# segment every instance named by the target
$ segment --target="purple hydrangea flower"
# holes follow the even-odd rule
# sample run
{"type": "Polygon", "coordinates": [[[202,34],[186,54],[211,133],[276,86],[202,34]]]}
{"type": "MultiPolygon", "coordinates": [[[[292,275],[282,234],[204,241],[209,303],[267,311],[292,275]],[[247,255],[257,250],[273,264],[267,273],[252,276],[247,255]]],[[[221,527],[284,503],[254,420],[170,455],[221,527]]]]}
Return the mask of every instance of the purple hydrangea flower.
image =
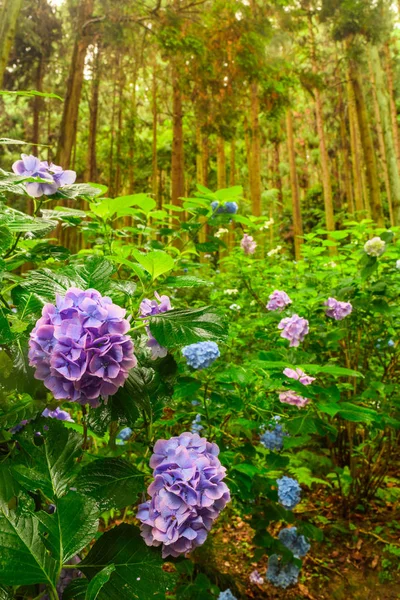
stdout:
{"type": "Polygon", "coordinates": [[[304,536],[297,533],[297,527],[289,527],[281,530],[278,536],[279,540],[292,552],[295,557],[299,558],[303,557],[307,554],[311,547],[304,536]]]}
{"type": "Polygon", "coordinates": [[[66,399],[84,404],[89,403],[93,406],[98,406],[100,397],[106,399],[117,392],[118,388],[123,385],[131,368],[137,365],[132,339],[126,335],[130,327],[129,321],[125,318],[126,311],[93,289],[84,291],[77,288],[70,288],[64,296],[57,295],[55,305],[47,304],[43,307],[42,314],[31,333],[29,344],[29,364],[35,368],[35,378],[43,381],[45,385],[53,394],[56,399],[66,399]]]}
{"type": "Polygon", "coordinates": [[[185,357],[188,365],[194,369],[199,370],[209,367],[220,355],[218,346],[215,342],[205,341],[196,343],[186,346],[182,349],[182,353],[185,357]]]}
{"type": "Polygon", "coordinates": [[[279,398],[280,402],[288,404],[297,406],[298,408],[302,408],[306,406],[309,402],[309,398],[302,397],[292,390],[288,390],[279,394],[279,398]]]}
{"type": "Polygon", "coordinates": [[[263,585],[264,581],[264,579],[257,570],[253,570],[249,577],[250,584],[251,583],[257,585],[263,585]]]}
{"type": "MultiPolygon", "coordinates": [[[[144,299],[141,303],[139,308],[141,317],[144,318],[166,312],[172,309],[170,298],[165,295],[159,295],[156,291],[155,294],[156,300],[144,299]]],[[[161,346],[151,333],[150,328],[146,326],[146,331],[148,336],[147,347],[150,348],[152,355],[152,360],[156,360],[158,358],[164,358],[168,353],[167,348],[161,346]]]]}
{"type": "Polygon", "coordinates": [[[299,368],[297,368],[294,370],[289,368],[285,368],[283,372],[283,374],[290,378],[297,380],[304,385],[310,385],[314,380],[315,382],[315,378],[310,376],[306,375],[306,373],[299,368]]]}
{"type": "Polygon", "coordinates": [[[218,459],[219,447],[196,434],[186,432],[177,437],[173,437],[168,440],[158,440],[154,447],[154,453],[150,460],[154,478],[148,489],[151,499],[139,506],[137,517],[141,522],[142,536],[148,546],[158,546],[162,544],[162,558],[170,556],[176,557],[190,552],[205,541],[214,521],[230,499],[229,489],[223,481],[226,471],[218,459]]]}
{"type": "Polygon", "coordinates": [[[369,256],[378,257],[384,253],[386,246],[385,242],[380,237],[376,236],[366,242],[364,246],[364,250],[369,256]]]}
{"type": "Polygon", "coordinates": [[[257,244],[253,238],[253,237],[245,233],[241,241],[241,246],[245,254],[252,254],[256,251],[257,244]]]}
{"type": "Polygon", "coordinates": [[[300,502],[300,498],[301,488],[297,480],[291,478],[286,476],[284,476],[277,480],[278,486],[278,494],[279,502],[287,509],[291,510],[300,502]]]}
{"type": "Polygon", "coordinates": [[[278,326],[278,329],[282,329],[281,337],[282,337],[290,341],[290,347],[297,347],[304,339],[305,335],[309,333],[309,324],[307,320],[295,314],[290,317],[287,317],[281,320],[278,326]]]}
{"type": "Polygon", "coordinates": [[[51,410],[47,408],[42,412],[42,416],[47,418],[51,418],[63,421],[74,422],[70,415],[67,411],[62,410],[58,407],[57,407],[53,410],[51,410]]]}
{"type": "Polygon", "coordinates": [[[297,583],[300,570],[300,568],[293,563],[283,563],[277,555],[275,553],[269,557],[266,576],[269,582],[278,587],[285,589],[288,587],[297,583]]]}
{"type": "Polygon", "coordinates": [[[328,307],[326,311],[326,315],[337,320],[342,320],[352,312],[352,307],[351,303],[339,301],[334,298],[330,297],[323,304],[328,307]]]}
{"type": "Polygon", "coordinates": [[[272,311],[278,311],[276,310],[282,311],[287,306],[292,303],[291,298],[283,291],[275,290],[270,294],[268,303],[266,306],[267,310],[272,311]]]}
{"type": "Polygon", "coordinates": [[[45,161],[40,161],[37,157],[30,155],[22,154],[21,159],[15,162],[12,166],[12,170],[17,174],[26,177],[39,177],[48,180],[48,183],[27,182],[26,187],[27,193],[32,197],[39,197],[43,195],[51,195],[55,193],[59,187],[69,184],[74,183],[77,174],[71,170],[64,171],[61,167],[51,164],[50,165],[45,161]]]}

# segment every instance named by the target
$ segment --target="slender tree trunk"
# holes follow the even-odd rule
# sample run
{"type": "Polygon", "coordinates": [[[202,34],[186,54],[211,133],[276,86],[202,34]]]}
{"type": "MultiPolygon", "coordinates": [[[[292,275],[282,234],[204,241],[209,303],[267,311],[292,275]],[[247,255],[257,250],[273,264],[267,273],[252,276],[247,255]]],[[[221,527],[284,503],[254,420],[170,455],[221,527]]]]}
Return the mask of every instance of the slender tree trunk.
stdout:
{"type": "Polygon", "coordinates": [[[358,137],[358,126],[353,89],[349,78],[347,84],[348,108],[349,124],[350,136],[351,156],[354,190],[355,209],[357,212],[364,210],[363,195],[363,189],[361,175],[362,163],[359,150],[358,137]]]}
{"type": "Polygon", "coordinates": [[[371,46],[370,51],[372,68],[374,79],[373,91],[378,105],[378,114],[380,115],[381,127],[384,143],[384,147],[390,188],[391,204],[388,196],[391,217],[391,225],[400,225],[400,177],[398,167],[397,156],[393,133],[390,111],[390,101],[385,80],[378,49],[376,46],[371,46]]]}
{"type": "Polygon", "coordinates": [[[275,140],[273,148],[273,184],[274,188],[278,190],[277,203],[277,213],[280,219],[282,219],[283,213],[283,191],[282,180],[280,174],[280,145],[279,141],[275,140]]]}
{"type": "Polygon", "coordinates": [[[159,204],[158,189],[158,168],[157,145],[157,125],[158,113],[157,90],[157,70],[156,63],[154,61],[152,77],[152,192],[155,200],[160,209],[163,207],[159,204]]]}
{"type": "Polygon", "coordinates": [[[101,76],[100,71],[100,65],[101,45],[99,41],[96,48],[97,49],[92,70],[92,78],[91,97],[89,105],[89,127],[88,150],[87,161],[86,180],[93,182],[96,182],[98,178],[97,159],[96,145],[97,137],[98,114],[99,106],[99,100],[100,80],[101,76]]]}
{"type": "Polygon", "coordinates": [[[134,190],[135,176],[134,168],[135,150],[135,141],[136,119],[137,115],[136,96],[136,86],[138,74],[137,68],[135,67],[133,75],[133,80],[131,102],[130,121],[129,144],[129,163],[128,170],[129,190],[129,194],[133,194],[134,190]]]}
{"type": "Polygon", "coordinates": [[[22,5],[23,0],[3,0],[3,6],[0,12],[0,89],[2,86],[5,72],[10,54],[14,41],[17,24],[19,15],[22,5]]]}
{"type": "MultiPolygon", "coordinates": [[[[38,149],[37,144],[41,143],[40,142],[40,112],[43,106],[43,99],[37,96],[33,99],[33,128],[32,141],[34,145],[32,151],[35,156],[38,156],[38,149]]],[[[36,91],[43,91],[44,64],[44,60],[43,55],[41,55],[37,66],[36,77],[36,91]]]]}
{"type": "Polygon", "coordinates": [[[252,173],[251,181],[252,183],[251,190],[252,212],[254,216],[261,216],[261,159],[260,136],[259,114],[260,110],[259,106],[258,85],[254,81],[250,86],[251,104],[251,129],[250,152],[250,161],[252,173]]]}
{"type": "Polygon", "coordinates": [[[234,139],[233,139],[230,144],[230,165],[229,182],[230,186],[234,186],[235,185],[236,177],[236,171],[235,156],[236,144],[234,139]]]}
{"type": "Polygon", "coordinates": [[[222,137],[218,136],[217,139],[217,185],[218,189],[226,188],[226,164],[225,147],[225,143],[222,137]]]}
{"type": "Polygon", "coordinates": [[[183,127],[182,96],[180,87],[179,76],[176,66],[172,64],[172,79],[173,101],[173,131],[172,150],[171,173],[171,198],[172,204],[178,205],[182,204],[180,198],[184,196],[184,155],[183,132],[183,127]]]}
{"type": "Polygon", "coordinates": [[[348,212],[353,215],[355,210],[352,183],[351,180],[351,174],[349,168],[350,159],[349,154],[347,129],[346,124],[346,109],[343,94],[343,89],[341,85],[339,87],[339,100],[340,122],[340,136],[343,177],[346,201],[348,212]]]}
{"type": "Polygon", "coordinates": [[[385,62],[388,86],[389,99],[390,103],[390,109],[394,142],[395,144],[398,167],[400,171],[400,142],[399,129],[397,119],[397,110],[395,101],[394,88],[394,79],[393,74],[392,61],[389,44],[387,41],[384,46],[385,56],[385,62]]]}
{"type": "Polygon", "coordinates": [[[66,169],[71,165],[71,155],[76,136],[80,97],[83,83],[85,60],[90,37],[87,31],[87,25],[93,10],[94,0],[82,0],[78,4],[78,10],[76,26],[76,35],[70,67],[69,75],[66,88],[63,112],[60,128],[60,136],[57,150],[56,161],[66,169]]]}
{"type": "Polygon", "coordinates": [[[361,80],[357,65],[355,61],[351,59],[349,61],[349,74],[354,94],[356,111],[359,127],[361,141],[366,167],[366,176],[367,180],[372,219],[376,222],[378,226],[384,227],[384,219],[379,186],[379,181],[373,142],[369,121],[369,117],[362,87],[361,80]]]}
{"type": "Polygon", "coordinates": [[[120,68],[119,71],[118,98],[118,118],[117,120],[118,124],[116,136],[116,159],[115,182],[115,196],[120,195],[121,191],[121,162],[122,158],[121,154],[123,122],[123,101],[124,81],[124,77],[122,74],[120,68]]]}
{"type": "Polygon", "coordinates": [[[197,183],[202,184],[203,180],[203,175],[202,152],[202,133],[201,128],[198,123],[196,126],[196,175],[197,183]]]}
{"type": "Polygon", "coordinates": [[[287,143],[290,168],[290,177],[292,200],[293,219],[294,239],[295,256],[296,260],[300,260],[301,256],[301,249],[302,241],[301,237],[303,233],[302,226],[301,212],[299,192],[298,182],[295,158],[294,136],[292,114],[289,108],[286,113],[287,143]]]}
{"type": "Polygon", "coordinates": [[[114,148],[115,126],[116,100],[117,90],[117,83],[115,79],[114,81],[113,89],[112,106],[111,116],[110,131],[109,161],[108,193],[110,197],[114,197],[114,191],[113,187],[114,181],[114,148]]]}

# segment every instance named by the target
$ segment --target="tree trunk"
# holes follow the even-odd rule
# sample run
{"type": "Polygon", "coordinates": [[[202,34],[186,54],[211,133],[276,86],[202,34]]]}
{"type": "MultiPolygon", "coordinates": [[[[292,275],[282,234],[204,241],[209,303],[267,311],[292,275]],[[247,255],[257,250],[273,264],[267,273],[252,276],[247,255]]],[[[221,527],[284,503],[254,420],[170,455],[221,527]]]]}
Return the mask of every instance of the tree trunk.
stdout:
{"type": "MultiPolygon", "coordinates": [[[[378,50],[376,46],[371,46],[370,51],[372,68],[374,79],[373,91],[378,105],[378,114],[380,115],[381,127],[384,143],[384,148],[386,156],[387,170],[390,187],[391,205],[389,202],[389,210],[392,206],[391,217],[391,225],[400,225],[400,177],[398,167],[396,148],[393,136],[392,124],[390,112],[390,102],[380,58],[378,50]]],[[[388,200],[390,201],[389,195],[388,200]]]]}
{"type": "Polygon", "coordinates": [[[384,227],[384,219],[379,186],[379,181],[373,142],[369,121],[369,117],[362,87],[361,80],[357,65],[355,61],[351,59],[349,61],[349,74],[354,94],[355,104],[361,140],[366,168],[366,174],[372,218],[380,227],[384,227]]]}
{"type": "Polygon", "coordinates": [[[236,146],[234,138],[231,142],[230,147],[230,165],[229,182],[230,186],[235,186],[236,176],[235,152],[236,148],[236,146]]]}
{"type": "Polygon", "coordinates": [[[83,83],[85,60],[87,49],[90,39],[86,25],[92,13],[93,9],[94,0],[82,0],[78,4],[78,10],[76,26],[77,35],[75,39],[68,80],[67,82],[63,112],[60,128],[60,136],[57,151],[56,162],[61,165],[64,169],[68,169],[71,163],[71,155],[76,136],[80,97],[83,83]]]}
{"type": "Polygon", "coordinates": [[[350,214],[354,214],[355,210],[353,192],[351,178],[351,173],[349,169],[350,159],[349,155],[348,140],[346,121],[346,109],[344,101],[342,86],[339,86],[339,101],[340,123],[340,133],[341,153],[343,169],[343,175],[345,194],[347,209],[350,214]]]}
{"type": "Polygon", "coordinates": [[[92,78],[91,97],[89,105],[89,134],[88,143],[87,166],[85,177],[87,181],[96,182],[98,178],[97,157],[96,147],[99,101],[100,77],[100,63],[101,45],[99,42],[96,48],[97,50],[92,69],[92,78]]]}
{"type": "Polygon", "coordinates": [[[279,141],[274,141],[273,156],[273,184],[274,188],[278,190],[277,205],[277,213],[280,219],[282,219],[283,213],[283,191],[282,180],[280,174],[280,156],[279,141]]]}
{"type": "Polygon", "coordinates": [[[250,162],[252,174],[251,179],[251,191],[252,213],[255,216],[261,216],[261,160],[260,137],[259,112],[260,110],[259,106],[258,85],[254,81],[250,86],[251,102],[251,128],[250,151],[250,162]]]}
{"type": "Polygon", "coordinates": [[[121,150],[122,140],[123,118],[123,101],[124,81],[124,77],[119,67],[119,78],[120,78],[118,86],[118,118],[117,120],[118,124],[116,136],[116,161],[115,180],[115,184],[114,188],[115,196],[119,196],[121,192],[121,150]]]}
{"type": "Polygon", "coordinates": [[[134,169],[135,147],[135,141],[136,119],[137,112],[136,101],[136,85],[138,73],[136,66],[133,74],[132,90],[131,103],[129,135],[129,163],[128,172],[129,190],[129,194],[133,194],[134,190],[135,176],[134,169]]]}
{"type": "Polygon", "coordinates": [[[298,182],[295,158],[294,136],[293,129],[292,113],[289,108],[286,113],[287,143],[290,168],[290,177],[292,200],[293,222],[295,256],[296,260],[300,260],[301,257],[302,233],[303,235],[302,224],[300,202],[298,182]]]}
{"type": "Polygon", "coordinates": [[[117,90],[117,83],[118,82],[114,81],[113,89],[112,106],[111,114],[110,133],[109,158],[108,192],[109,197],[114,197],[114,191],[113,187],[114,181],[114,148],[115,126],[116,98],[117,90]]]}
{"type": "Polygon", "coordinates": [[[351,157],[354,191],[355,208],[356,212],[364,210],[362,181],[361,176],[362,162],[359,150],[358,137],[358,126],[353,89],[349,78],[347,84],[348,108],[349,123],[350,137],[351,157]]]}
{"type": "Polygon", "coordinates": [[[172,149],[171,172],[171,200],[172,204],[178,205],[182,204],[180,198],[184,197],[184,156],[183,133],[183,127],[182,98],[179,80],[179,75],[175,65],[172,65],[172,80],[173,102],[173,132],[172,149]]]}
{"type": "Polygon", "coordinates": [[[218,136],[217,139],[217,185],[218,189],[226,188],[226,164],[225,147],[225,143],[222,137],[218,136]]]}
{"type": "MultiPolygon", "coordinates": [[[[40,112],[43,106],[43,98],[36,96],[33,100],[33,128],[32,141],[34,145],[32,151],[35,156],[38,156],[38,146],[37,146],[40,142],[40,112]]],[[[36,91],[43,91],[44,64],[44,60],[43,55],[41,55],[37,66],[36,77],[36,91]]]]}
{"type": "MultiPolygon", "coordinates": [[[[317,129],[319,140],[320,156],[322,175],[322,180],[324,196],[324,200],[326,227],[328,231],[335,231],[335,226],[332,193],[331,180],[329,168],[329,160],[327,151],[323,118],[323,111],[320,91],[318,88],[314,88],[315,105],[317,129]]],[[[311,49],[312,69],[314,74],[318,74],[318,68],[316,56],[314,32],[312,26],[312,18],[310,14],[309,19],[309,30],[311,42],[311,49]]],[[[330,248],[331,253],[335,253],[335,248],[330,248]]]]}
{"type": "Polygon", "coordinates": [[[152,181],[152,192],[158,207],[163,208],[159,203],[158,192],[158,168],[157,145],[157,122],[158,116],[157,93],[157,70],[156,63],[154,61],[152,79],[152,175],[151,179],[152,181]]]}
{"type": "Polygon", "coordinates": [[[22,5],[23,0],[3,0],[3,7],[0,13],[0,89],[2,86],[5,72],[10,54],[14,41],[17,24],[19,15],[22,5]]]}
{"type": "Polygon", "coordinates": [[[400,171],[400,144],[399,129],[397,119],[397,110],[395,101],[394,82],[392,63],[389,44],[387,41],[384,46],[385,54],[386,71],[387,77],[389,98],[390,102],[390,109],[394,141],[395,145],[398,168],[400,171]]]}

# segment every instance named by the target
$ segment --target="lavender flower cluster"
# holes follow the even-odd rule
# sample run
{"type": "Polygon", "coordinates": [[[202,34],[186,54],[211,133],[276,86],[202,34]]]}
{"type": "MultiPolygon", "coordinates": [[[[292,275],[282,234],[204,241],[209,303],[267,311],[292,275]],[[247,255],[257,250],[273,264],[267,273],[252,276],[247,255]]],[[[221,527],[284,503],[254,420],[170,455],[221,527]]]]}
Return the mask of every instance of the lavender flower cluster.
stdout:
{"type": "MultiPolygon", "coordinates": [[[[287,563],[283,563],[280,559],[278,555],[274,554],[268,559],[267,579],[273,584],[284,589],[292,585],[297,583],[300,570],[298,566],[291,562],[287,563]]],[[[310,548],[310,545],[303,535],[298,534],[296,527],[282,529],[278,536],[279,540],[291,551],[296,558],[300,558],[306,555],[310,548]]]]}
{"type": "Polygon", "coordinates": [[[257,244],[252,236],[248,235],[249,234],[245,233],[241,241],[241,247],[243,250],[245,254],[254,254],[255,250],[256,250],[257,244]]]}
{"type": "Polygon", "coordinates": [[[292,510],[300,501],[301,488],[297,480],[291,478],[286,476],[284,476],[277,480],[278,486],[278,495],[279,501],[283,506],[289,510],[292,510]]]}
{"type": "Polygon", "coordinates": [[[17,161],[12,165],[12,169],[15,174],[25,177],[39,177],[48,181],[48,183],[29,182],[25,183],[27,192],[32,197],[40,197],[43,195],[51,195],[56,193],[57,189],[65,185],[74,183],[76,179],[76,172],[71,170],[63,170],[62,167],[55,165],[46,161],[41,161],[36,157],[32,155],[21,154],[21,159],[17,161]]]}
{"type": "Polygon", "coordinates": [[[148,546],[158,546],[162,544],[162,558],[170,556],[176,557],[190,552],[205,541],[214,521],[230,499],[229,489],[223,481],[226,471],[218,459],[219,447],[196,434],[186,432],[177,437],[173,437],[168,440],[158,440],[154,447],[154,453],[150,460],[154,478],[148,489],[151,499],[139,506],[137,517],[141,522],[142,536],[148,546]]]}
{"type": "Polygon", "coordinates": [[[272,311],[282,311],[287,306],[292,303],[292,301],[286,292],[278,290],[274,290],[269,297],[269,301],[266,306],[267,310],[272,311]]]}
{"type": "MultiPolygon", "coordinates": [[[[166,312],[172,310],[171,302],[169,297],[165,295],[160,295],[156,292],[154,293],[156,300],[152,300],[145,298],[141,303],[139,309],[141,318],[144,318],[166,312]]],[[[168,354],[168,350],[160,345],[151,333],[149,328],[147,325],[146,330],[148,336],[147,347],[150,348],[152,355],[151,359],[163,358],[168,354]]]]}
{"type": "Polygon", "coordinates": [[[213,201],[211,204],[211,207],[214,213],[221,214],[225,213],[226,214],[236,214],[238,210],[238,204],[235,202],[227,202],[222,205],[217,201],[213,201]]]}
{"type": "Polygon", "coordinates": [[[309,333],[309,321],[295,314],[290,317],[283,318],[278,325],[278,329],[282,329],[281,337],[286,339],[290,341],[290,347],[297,347],[304,339],[305,335],[309,333]]]}
{"type": "Polygon", "coordinates": [[[325,306],[327,306],[326,315],[336,320],[342,320],[352,312],[352,307],[351,303],[339,301],[334,298],[330,297],[324,303],[325,306]]]}
{"type": "Polygon", "coordinates": [[[203,341],[186,346],[182,349],[182,353],[185,357],[188,365],[194,369],[199,370],[209,367],[220,355],[218,346],[215,342],[207,341],[203,341]]]}
{"type": "Polygon", "coordinates": [[[284,437],[288,437],[287,433],[283,431],[283,426],[279,424],[280,418],[279,416],[276,416],[272,419],[275,421],[275,425],[273,429],[266,429],[260,436],[260,443],[267,449],[271,451],[281,451],[283,448],[283,443],[284,437]]]}
{"type": "Polygon", "coordinates": [[[100,397],[105,399],[114,394],[124,383],[131,368],[135,367],[137,363],[131,338],[125,335],[131,326],[125,317],[126,311],[113,303],[110,298],[101,296],[99,292],[93,289],[84,291],[77,288],[70,288],[64,296],[57,295],[55,305],[48,303],[43,307],[42,314],[31,333],[29,344],[29,364],[35,368],[35,378],[43,381],[45,385],[53,394],[56,399],[66,399],[93,406],[98,406],[100,397]]]}

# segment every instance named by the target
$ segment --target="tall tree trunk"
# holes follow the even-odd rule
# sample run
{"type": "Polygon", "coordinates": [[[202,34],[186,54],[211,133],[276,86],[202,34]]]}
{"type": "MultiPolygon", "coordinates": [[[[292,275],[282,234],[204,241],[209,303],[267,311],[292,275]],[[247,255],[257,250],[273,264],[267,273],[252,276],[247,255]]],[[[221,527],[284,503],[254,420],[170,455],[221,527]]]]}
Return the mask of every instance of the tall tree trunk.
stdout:
{"type": "MultiPolygon", "coordinates": [[[[315,86],[314,91],[316,118],[319,141],[320,155],[324,200],[326,227],[328,231],[335,231],[335,226],[332,193],[331,180],[329,168],[329,159],[326,144],[321,95],[319,89],[315,86]]],[[[309,30],[311,42],[311,51],[312,67],[314,75],[318,73],[318,68],[316,55],[315,42],[311,15],[309,15],[309,30]]],[[[331,253],[335,253],[335,248],[330,248],[331,253]]]]}
{"type": "Polygon", "coordinates": [[[179,76],[176,66],[172,64],[172,81],[173,103],[173,132],[172,149],[171,172],[171,200],[172,204],[178,205],[182,204],[180,198],[184,196],[184,155],[183,132],[183,127],[182,96],[180,87],[179,76]]]}
{"type": "Polygon", "coordinates": [[[231,143],[230,144],[230,165],[229,182],[230,186],[234,186],[235,185],[236,177],[236,169],[235,156],[235,152],[236,148],[235,139],[232,139],[231,143]]]}
{"type": "Polygon", "coordinates": [[[10,54],[14,41],[17,24],[19,15],[22,5],[23,0],[3,0],[3,7],[0,13],[0,89],[2,86],[5,72],[10,54]]]}
{"type": "Polygon", "coordinates": [[[384,142],[384,148],[386,156],[387,169],[390,187],[390,193],[392,205],[391,225],[400,225],[400,177],[398,167],[396,148],[393,136],[392,124],[390,112],[390,102],[378,49],[376,46],[371,46],[370,51],[372,68],[374,79],[374,92],[379,107],[378,112],[380,115],[381,126],[384,142]]]}
{"type": "Polygon", "coordinates": [[[292,201],[293,220],[294,240],[295,256],[296,260],[300,260],[301,256],[301,249],[302,241],[301,237],[303,233],[299,192],[298,182],[295,158],[294,136],[293,127],[292,113],[289,108],[286,113],[287,144],[290,169],[290,177],[292,201]]]}
{"type": "Polygon", "coordinates": [[[91,97],[89,105],[89,134],[88,143],[87,166],[85,177],[87,181],[96,182],[98,178],[97,157],[96,147],[98,118],[99,101],[100,79],[101,79],[100,68],[101,42],[99,42],[96,47],[96,53],[92,70],[92,78],[91,97]]]}
{"type": "Polygon", "coordinates": [[[347,84],[348,110],[350,137],[351,157],[354,191],[355,208],[356,212],[364,210],[363,195],[363,190],[361,174],[362,164],[359,148],[358,139],[358,127],[354,95],[350,79],[348,79],[347,84]]]}
{"type": "Polygon", "coordinates": [[[355,209],[353,191],[351,179],[351,174],[349,168],[349,156],[348,139],[346,123],[346,109],[344,101],[343,90],[341,84],[339,87],[339,100],[340,122],[340,142],[341,146],[342,168],[347,209],[350,214],[354,214],[355,209]]]}
{"type": "Polygon", "coordinates": [[[221,136],[217,136],[217,185],[218,189],[226,188],[226,163],[225,148],[225,144],[224,140],[221,136]]]}
{"type": "Polygon", "coordinates": [[[278,140],[275,140],[273,150],[273,184],[274,188],[278,190],[277,203],[277,214],[281,220],[283,213],[283,191],[282,180],[280,174],[280,144],[278,140]]]}
{"type": "MultiPolygon", "coordinates": [[[[35,156],[38,156],[38,148],[37,146],[40,142],[40,112],[43,106],[43,98],[36,96],[33,101],[33,126],[32,141],[34,145],[32,151],[35,156]]],[[[41,54],[39,60],[37,67],[35,85],[37,91],[41,92],[43,89],[44,65],[44,58],[41,54]]]]}
{"type": "Polygon", "coordinates": [[[114,148],[115,126],[116,100],[117,90],[117,83],[114,79],[112,102],[111,120],[110,127],[110,134],[109,157],[109,161],[108,190],[108,195],[112,198],[114,195],[114,191],[113,187],[114,181],[114,148]]]}
{"type": "Polygon", "coordinates": [[[353,89],[357,116],[361,141],[366,168],[366,174],[372,218],[380,227],[384,227],[384,218],[380,194],[379,183],[376,161],[372,136],[369,121],[369,117],[362,87],[361,79],[357,64],[353,59],[349,59],[349,75],[353,89]]]}
{"type": "Polygon", "coordinates": [[[134,168],[135,150],[135,142],[136,120],[137,115],[136,96],[136,86],[138,74],[138,70],[135,65],[133,76],[132,88],[131,105],[130,117],[129,148],[129,164],[128,168],[129,194],[133,194],[134,190],[135,176],[134,168]]]}
{"type": "Polygon", "coordinates": [[[258,86],[256,82],[250,84],[251,108],[251,128],[250,151],[250,161],[252,174],[251,181],[251,191],[252,213],[255,216],[261,216],[261,159],[260,136],[259,114],[260,110],[259,105],[258,86]]]}
{"type": "Polygon", "coordinates": [[[123,119],[123,101],[124,81],[124,77],[119,67],[118,100],[118,117],[117,121],[118,123],[116,137],[116,159],[115,182],[115,194],[116,196],[120,195],[121,191],[121,151],[122,141],[123,119]]]}
{"type": "Polygon", "coordinates": [[[385,56],[385,64],[387,77],[390,106],[391,119],[392,123],[393,135],[396,151],[397,160],[398,164],[398,168],[400,171],[400,142],[399,129],[397,119],[397,110],[395,100],[393,70],[389,44],[387,41],[384,46],[385,56]]]}
{"type": "Polygon", "coordinates": [[[159,204],[158,191],[158,168],[157,145],[157,124],[158,114],[157,91],[157,70],[156,63],[154,61],[152,77],[152,192],[155,200],[160,209],[163,206],[159,204]]]}
{"type": "Polygon", "coordinates": [[[60,136],[57,150],[56,161],[67,170],[70,166],[72,149],[76,138],[78,113],[84,74],[85,59],[90,38],[87,29],[87,24],[93,10],[94,0],[81,0],[78,4],[78,11],[76,25],[77,34],[75,39],[68,80],[67,82],[63,112],[60,128],[60,136]]]}

